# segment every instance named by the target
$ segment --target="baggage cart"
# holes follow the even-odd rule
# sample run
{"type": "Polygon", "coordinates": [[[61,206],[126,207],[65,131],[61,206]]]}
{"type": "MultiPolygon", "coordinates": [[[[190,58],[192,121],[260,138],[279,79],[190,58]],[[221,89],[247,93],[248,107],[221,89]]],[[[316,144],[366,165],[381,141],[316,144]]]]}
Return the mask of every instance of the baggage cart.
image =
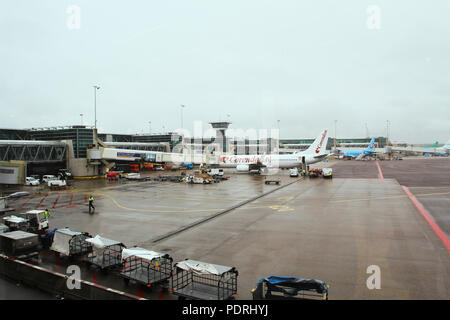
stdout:
{"type": "Polygon", "coordinates": [[[9,227],[4,224],[1,224],[0,222],[0,234],[3,233],[5,233],[9,231],[9,227]]]}
{"type": "Polygon", "coordinates": [[[175,272],[172,285],[174,295],[177,295],[181,299],[212,300],[223,300],[234,299],[234,295],[237,291],[237,283],[238,271],[233,267],[222,266],[193,260],[185,260],[175,264],[174,267],[175,272]]]}
{"type": "Polygon", "coordinates": [[[65,256],[71,258],[77,256],[83,256],[88,254],[92,252],[92,244],[85,240],[92,237],[89,233],[74,231],[68,228],[64,228],[55,230],[52,244],[50,250],[54,251],[58,256],[65,256]]]}
{"type": "Polygon", "coordinates": [[[23,260],[28,260],[39,255],[39,250],[41,249],[39,237],[37,234],[30,233],[22,231],[11,231],[13,232],[0,233],[0,251],[12,258],[23,260]]]}
{"type": "Polygon", "coordinates": [[[5,225],[9,228],[9,231],[28,231],[29,225],[29,223],[27,219],[20,217],[12,215],[10,216],[3,217],[3,221],[5,225]]]}
{"type": "Polygon", "coordinates": [[[290,277],[270,276],[271,277],[262,278],[258,280],[256,288],[252,289],[253,300],[328,300],[328,285],[323,281],[314,279],[310,279],[290,277]]]}
{"type": "Polygon", "coordinates": [[[166,282],[172,277],[172,265],[173,259],[167,254],[160,253],[142,248],[136,247],[122,250],[122,258],[123,268],[120,275],[127,284],[131,280],[141,284],[145,286],[150,287],[156,284],[166,282]]]}
{"type": "Polygon", "coordinates": [[[271,183],[278,185],[280,184],[281,180],[278,178],[266,178],[265,180],[265,184],[273,184],[271,183]]]}
{"type": "Polygon", "coordinates": [[[122,250],[127,247],[120,242],[113,240],[101,237],[98,235],[93,238],[88,238],[84,240],[92,245],[92,251],[82,260],[89,264],[94,265],[105,271],[119,266],[122,264],[121,258],[122,250]]]}

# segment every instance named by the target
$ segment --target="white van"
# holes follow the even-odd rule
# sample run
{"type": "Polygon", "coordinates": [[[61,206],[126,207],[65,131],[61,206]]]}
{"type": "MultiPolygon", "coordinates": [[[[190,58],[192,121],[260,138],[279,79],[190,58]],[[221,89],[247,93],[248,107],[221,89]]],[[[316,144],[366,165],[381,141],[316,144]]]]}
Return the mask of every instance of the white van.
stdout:
{"type": "Polygon", "coordinates": [[[210,169],[207,173],[212,176],[223,176],[224,174],[223,169],[210,169]]]}
{"type": "Polygon", "coordinates": [[[45,175],[42,177],[42,181],[45,183],[49,183],[48,182],[53,180],[57,180],[57,177],[53,175],[45,175]]]}
{"type": "Polygon", "coordinates": [[[40,184],[39,180],[38,180],[33,177],[26,177],[25,184],[25,185],[30,186],[35,186],[40,185],[40,184]]]}
{"type": "Polygon", "coordinates": [[[297,177],[299,176],[298,169],[299,168],[292,168],[294,169],[290,169],[290,177],[297,177]]]}

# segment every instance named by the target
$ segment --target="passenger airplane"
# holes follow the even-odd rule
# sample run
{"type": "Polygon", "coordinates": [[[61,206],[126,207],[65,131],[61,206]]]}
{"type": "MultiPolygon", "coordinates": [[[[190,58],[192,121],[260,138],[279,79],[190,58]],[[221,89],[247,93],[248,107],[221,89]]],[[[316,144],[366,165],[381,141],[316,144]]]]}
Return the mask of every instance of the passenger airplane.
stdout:
{"type": "Polygon", "coordinates": [[[450,139],[444,146],[435,148],[436,154],[442,155],[446,155],[450,153],[450,139]]]}
{"type": "Polygon", "coordinates": [[[435,149],[433,148],[438,148],[438,144],[439,144],[437,140],[432,146],[429,146],[423,147],[428,149],[432,148],[435,149]]]}
{"type": "Polygon", "coordinates": [[[264,155],[224,155],[220,157],[218,166],[224,168],[236,168],[237,171],[242,172],[248,172],[257,170],[260,172],[265,168],[293,168],[302,166],[302,164],[312,164],[321,161],[331,153],[327,152],[326,148],[328,140],[328,131],[324,130],[309,147],[307,150],[285,155],[274,154],[264,155]]]}
{"type": "Polygon", "coordinates": [[[352,150],[342,151],[344,150],[339,151],[339,155],[341,155],[354,158],[360,158],[371,155],[374,153],[375,146],[374,141],[375,143],[375,138],[372,138],[367,148],[363,150],[352,150]]]}

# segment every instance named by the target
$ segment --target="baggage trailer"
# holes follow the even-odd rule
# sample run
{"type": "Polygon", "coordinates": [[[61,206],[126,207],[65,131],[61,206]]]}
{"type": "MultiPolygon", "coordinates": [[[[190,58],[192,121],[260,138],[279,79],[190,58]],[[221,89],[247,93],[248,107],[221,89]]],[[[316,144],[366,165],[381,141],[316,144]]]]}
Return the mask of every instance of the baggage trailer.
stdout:
{"type": "Polygon", "coordinates": [[[237,291],[237,283],[238,271],[233,267],[222,266],[193,260],[185,260],[174,264],[175,274],[172,281],[173,294],[178,296],[180,300],[188,299],[205,300],[226,300],[233,299],[237,291]]]}
{"type": "Polygon", "coordinates": [[[89,233],[73,231],[68,228],[64,228],[55,230],[52,244],[49,249],[54,252],[58,256],[60,256],[72,258],[76,256],[83,256],[88,254],[92,252],[92,244],[85,240],[92,237],[89,233]]]}
{"type": "Polygon", "coordinates": [[[98,235],[95,237],[84,240],[92,245],[92,252],[88,254],[89,255],[82,260],[89,264],[94,265],[105,271],[112,268],[117,267],[122,265],[121,257],[122,251],[126,246],[120,242],[113,240],[101,237],[98,235]]]}
{"type": "Polygon", "coordinates": [[[321,169],[313,168],[315,169],[309,169],[308,174],[309,177],[312,178],[318,177],[323,174],[321,169]]]}
{"type": "Polygon", "coordinates": [[[259,279],[257,283],[257,287],[251,290],[253,296],[253,300],[319,300],[317,299],[328,300],[328,285],[324,282],[320,280],[289,277],[271,276],[269,277],[259,279]]]}
{"type": "Polygon", "coordinates": [[[37,234],[30,233],[22,231],[14,231],[10,232],[0,233],[0,251],[2,252],[11,258],[19,259],[24,261],[29,260],[39,255],[39,251],[41,248],[39,237],[37,234]]]}
{"type": "Polygon", "coordinates": [[[265,183],[265,184],[269,185],[267,184],[273,184],[271,183],[278,185],[280,184],[281,180],[278,178],[266,178],[265,183]]]}
{"type": "Polygon", "coordinates": [[[3,221],[5,225],[9,228],[9,231],[22,231],[27,232],[28,230],[29,223],[28,223],[27,219],[20,217],[12,215],[10,216],[3,217],[3,221]]]}
{"type": "Polygon", "coordinates": [[[124,278],[125,283],[127,283],[131,280],[141,284],[147,287],[150,287],[156,284],[166,282],[172,277],[172,265],[173,259],[167,254],[160,253],[137,247],[127,249],[123,249],[122,254],[123,269],[119,275],[124,278]]]}

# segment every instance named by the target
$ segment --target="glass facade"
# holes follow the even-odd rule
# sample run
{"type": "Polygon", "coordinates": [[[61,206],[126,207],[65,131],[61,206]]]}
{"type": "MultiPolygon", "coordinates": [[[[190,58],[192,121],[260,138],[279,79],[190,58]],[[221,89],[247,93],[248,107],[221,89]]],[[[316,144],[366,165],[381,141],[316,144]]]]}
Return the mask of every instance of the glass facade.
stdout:
{"type": "Polygon", "coordinates": [[[29,133],[32,140],[41,140],[45,141],[60,140],[72,140],[74,155],[75,158],[87,158],[87,150],[90,145],[94,143],[94,129],[83,126],[71,126],[73,127],[53,128],[48,128],[31,130],[29,133]]]}

